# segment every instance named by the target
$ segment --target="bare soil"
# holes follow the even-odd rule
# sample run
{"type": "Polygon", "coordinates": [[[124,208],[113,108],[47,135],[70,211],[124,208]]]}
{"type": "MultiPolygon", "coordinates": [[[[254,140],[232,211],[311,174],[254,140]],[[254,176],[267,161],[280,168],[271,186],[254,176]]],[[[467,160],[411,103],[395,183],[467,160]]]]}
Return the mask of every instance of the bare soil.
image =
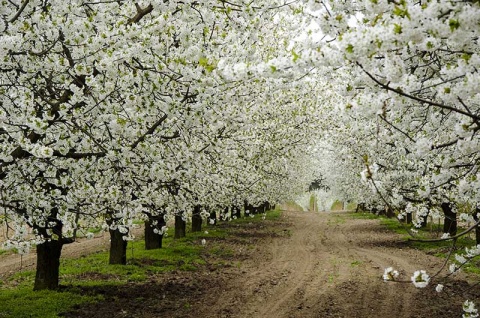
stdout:
{"type": "Polygon", "coordinates": [[[460,317],[462,313],[462,304],[465,299],[480,300],[480,287],[467,282],[468,276],[460,275],[442,282],[446,287],[443,293],[435,293],[435,281],[423,289],[416,289],[412,283],[384,282],[381,278],[384,268],[392,266],[401,272],[401,279],[408,281],[415,270],[424,269],[432,275],[443,265],[444,260],[407,246],[399,236],[384,229],[377,220],[352,219],[343,212],[318,213],[293,211],[285,211],[280,220],[248,223],[235,225],[225,224],[218,226],[230,226],[231,235],[223,241],[211,242],[208,246],[218,246],[235,251],[226,257],[226,266],[213,265],[215,257],[206,247],[204,257],[208,264],[194,272],[175,271],[171,273],[151,276],[147,282],[105,287],[78,287],[82,293],[104,295],[104,302],[85,305],[65,314],[66,317],[210,317],[229,318],[252,317],[292,318],[325,317],[438,317],[443,318],[460,317]]]}

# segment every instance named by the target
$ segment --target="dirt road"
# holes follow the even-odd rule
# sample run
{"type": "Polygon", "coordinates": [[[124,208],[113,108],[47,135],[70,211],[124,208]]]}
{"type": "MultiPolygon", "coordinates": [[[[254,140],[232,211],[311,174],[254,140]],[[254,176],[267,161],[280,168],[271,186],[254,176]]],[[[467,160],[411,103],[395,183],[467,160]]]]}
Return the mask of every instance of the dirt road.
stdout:
{"type": "Polygon", "coordinates": [[[276,238],[264,243],[251,259],[243,264],[242,269],[244,274],[229,283],[233,287],[221,293],[221,298],[229,300],[209,307],[208,312],[202,312],[201,317],[335,317],[460,317],[462,297],[455,298],[452,294],[439,294],[434,291],[434,284],[422,290],[417,289],[410,283],[386,283],[381,278],[384,268],[391,266],[400,271],[404,280],[409,280],[415,270],[423,269],[432,274],[441,266],[442,260],[411,248],[403,248],[398,236],[387,231],[380,226],[378,220],[354,220],[342,212],[332,213],[313,213],[288,211],[284,215],[289,224],[288,229],[290,235],[285,238],[276,238]]]}

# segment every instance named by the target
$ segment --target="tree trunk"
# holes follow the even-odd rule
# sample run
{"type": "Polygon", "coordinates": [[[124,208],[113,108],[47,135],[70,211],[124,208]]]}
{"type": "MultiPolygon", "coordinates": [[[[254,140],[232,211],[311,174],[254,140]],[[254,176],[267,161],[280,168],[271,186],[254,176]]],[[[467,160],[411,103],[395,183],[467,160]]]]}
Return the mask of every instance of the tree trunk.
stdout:
{"type": "Polygon", "coordinates": [[[163,235],[162,231],[162,227],[165,225],[164,216],[165,215],[161,214],[156,216],[149,215],[149,219],[145,223],[145,227],[144,231],[145,235],[145,249],[148,250],[154,249],[158,249],[162,248],[163,235]],[[156,229],[159,233],[154,233],[156,229]]]}
{"type": "Polygon", "coordinates": [[[411,224],[412,222],[412,213],[406,213],[406,222],[407,224],[411,224]]]}
{"type": "MultiPolygon", "coordinates": [[[[480,227],[478,224],[475,229],[476,245],[479,245],[480,243],[480,227]]],[[[480,213],[480,208],[477,208],[473,215],[475,222],[478,222],[479,218],[477,214],[480,213]]]]}
{"type": "Polygon", "coordinates": [[[201,207],[200,205],[196,205],[194,208],[194,210],[192,216],[192,232],[201,232],[202,228],[202,220],[200,212],[201,212],[201,207]]]}
{"type": "Polygon", "coordinates": [[[255,209],[252,205],[247,202],[247,200],[245,200],[244,203],[244,210],[245,216],[249,216],[255,214],[255,209]]]}
{"type": "Polygon", "coordinates": [[[109,260],[109,264],[115,264],[126,265],[127,243],[124,239],[124,235],[118,229],[114,230],[110,229],[110,243],[109,260]]]}
{"type": "Polygon", "coordinates": [[[428,215],[426,215],[422,218],[421,227],[422,228],[426,228],[428,224],[427,223],[428,215]]]}
{"type": "Polygon", "coordinates": [[[241,217],[241,212],[240,208],[239,208],[236,206],[232,206],[231,209],[232,218],[237,218],[237,219],[241,217]]]}
{"type": "Polygon", "coordinates": [[[444,222],[443,232],[445,233],[449,233],[451,237],[457,234],[457,224],[456,213],[452,211],[452,207],[450,203],[445,202],[441,204],[441,207],[445,215],[444,222]]]}
{"type": "Polygon", "coordinates": [[[212,225],[216,225],[217,221],[217,217],[216,212],[214,212],[210,207],[210,211],[209,214],[210,212],[209,220],[208,224],[212,225]],[[214,221],[211,221],[212,220],[214,221]]]}
{"type": "Polygon", "coordinates": [[[182,238],[186,236],[186,222],[183,220],[182,215],[175,215],[175,231],[174,238],[177,239],[182,238]]]}
{"type": "Polygon", "coordinates": [[[386,210],[386,216],[389,218],[393,218],[395,215],[394,210],[389,207],[387,207],[386,210]]]}
{"type": "Polygon", "coordinates": [[[50,240],[36,246],[37,256],[36,273],[34,286],[34,290],[57,289],[59,285],[59,271],[61,251],[63,246],[63,242],[56,240],[50,240]]]}

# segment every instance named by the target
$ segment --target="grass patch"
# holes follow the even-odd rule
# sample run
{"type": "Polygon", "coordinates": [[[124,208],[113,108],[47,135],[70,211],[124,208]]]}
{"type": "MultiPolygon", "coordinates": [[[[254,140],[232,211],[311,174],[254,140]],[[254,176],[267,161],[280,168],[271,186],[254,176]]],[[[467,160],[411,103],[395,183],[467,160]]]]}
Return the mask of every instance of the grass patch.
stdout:
{"type": "Polygon", "coordinates": [[[57,291],[32,291],[30,287],[21,287],[23,288],[0,290],[0,317],[10,317],[14,318],[33,317],[58,317],[58,314],[64,312],[66,309],[86,303],[101,300],[102,296],[83,296],[75,292],[65,291],[55,292],[57,291]]]}
{"type": "MultiPolygon", "coordinates": [[[[424,228],[415,229],[417,232],[414,238],[406,230],[412,228],[412,224],[407,224],[399,222],[396,218],[389,218],[371,213],[349,213],[348,216],[354,219],[378,219],[381,225],[390,231],[402,235],[402,239],[411,247],[423,251],[428,254],[446,258],[450,252],[453,244],[452,241],[426,242],[410,241],[408,239],[416,239],[420,240],[425,239],[439,238],[443,232],[443,225],[441,224],[431,222],[424,228]]],[[[460,254],[467,247],[471,247],[476,245],[475,240],[468,236],[463,236],[457,240],[454,253],[459,252],[460,254]]],[[[480,275],[480,260],[471,262],[464,267],[464,271],[480,275]]],[[[466,229],[459,227],[458,234],[466,229]]]]}
{"type": "Polygon", "coordinates": [[[292,201],[288,201],[288,202],[281,204],[281,208],[282,208],[286,210],[300,211],[304,211],[303,207],[296,203],[297,202],[292,201]]]}
{"type": "Polygon", "coordinates": [[[343,202],[336,200],[335,200],[330,209],[332,211],[338,211],[343,210],[343,202]]]}
{"type": "Polygon", "coordinates": [[[357,206],[357,203],[351,202],[346,205],[346,210],[353,211],[351,210],[356,210],[357,206]]]}
{"type": "Polygon", "coordinates": [[[309,211],[319,211],[316,198],[314,194],[313,193],[310,197],[309,202],[309,211]]]}
{"type": "Polygon", "coordinates": [[[358,260],[356,260],[352,262],[349,264],[353,267],[354,267],[358,266],[362,264],[362,262],[358,260]]]}

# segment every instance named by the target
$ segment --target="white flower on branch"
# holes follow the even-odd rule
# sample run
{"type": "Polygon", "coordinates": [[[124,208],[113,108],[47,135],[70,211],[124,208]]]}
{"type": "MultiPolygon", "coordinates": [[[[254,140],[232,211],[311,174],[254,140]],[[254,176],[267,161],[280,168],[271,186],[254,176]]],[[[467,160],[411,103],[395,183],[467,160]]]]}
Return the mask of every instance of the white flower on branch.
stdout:
{"type": "Polygon", "coordinates": [[[463,312],[462,318],[474,318],[479,317],[478,310],[479,309],[476,309],[475,305],[472,301],[468,300],[466,300],[463,305],[463,309],[464,313],[463,312]]]}
{"type": "Polygon", "coordinates": [[[417,272],[416,270],[411,278],[411,279],[416,288],[423,288],[427,286],[429,282],[430,278],[428,274],[427,274],[425,270],[418,270],[417,272]]]}
{"type": "Polygon", "coordinates": [[[398,276],[399,276],[399,272],[398,271],[393,269],[393,267],[390,267],[386,268],[382,277],[383,277],[384,281],[395,281],[398,276]]]}

